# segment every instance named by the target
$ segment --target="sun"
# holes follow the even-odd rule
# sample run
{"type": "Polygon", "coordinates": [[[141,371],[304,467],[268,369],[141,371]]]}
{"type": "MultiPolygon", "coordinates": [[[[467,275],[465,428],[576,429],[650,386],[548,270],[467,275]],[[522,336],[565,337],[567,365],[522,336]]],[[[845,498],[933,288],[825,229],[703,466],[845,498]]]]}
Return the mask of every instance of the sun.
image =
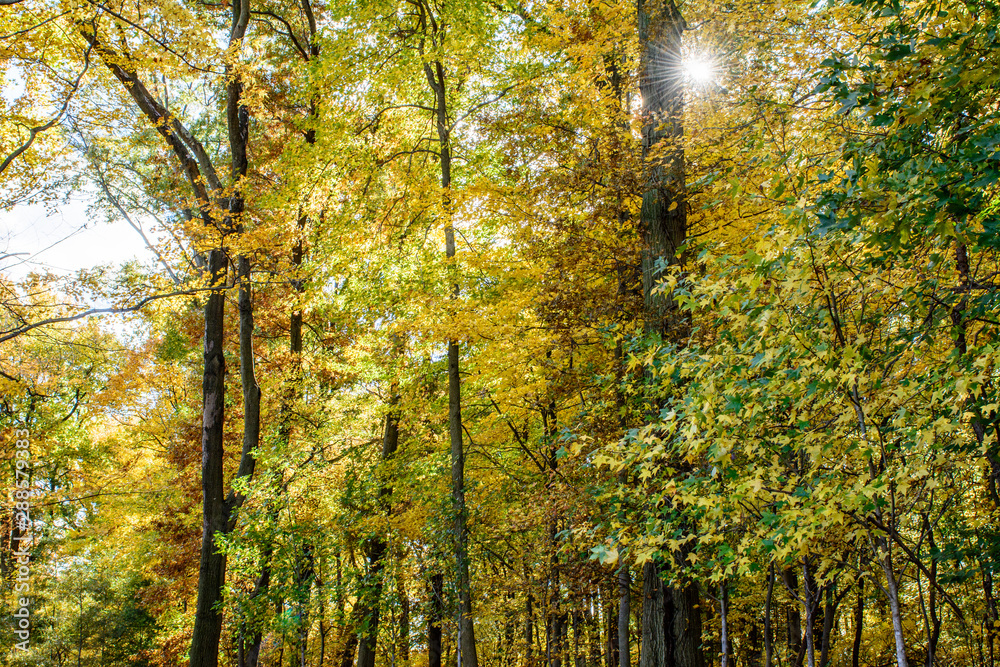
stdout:
{"type": "Polygon", "coordinates": [[[718,72],[716,64],[712,58],[704,54],[691,54],[683,58],[681,64],[681,68],[684,76],[693,86],[704,86],[713,83],[718,76],[718,72]]]}

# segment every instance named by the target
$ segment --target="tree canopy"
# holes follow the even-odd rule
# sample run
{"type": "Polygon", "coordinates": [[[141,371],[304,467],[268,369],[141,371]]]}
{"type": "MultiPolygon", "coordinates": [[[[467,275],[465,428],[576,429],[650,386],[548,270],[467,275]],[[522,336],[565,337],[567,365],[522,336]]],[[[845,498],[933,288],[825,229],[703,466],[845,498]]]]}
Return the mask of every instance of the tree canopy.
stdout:
{"type": "Polygon", "coordinates": [[[0,476],[4,488],[0,665],[303,667],[771,667],[993,665],[1000,659],[1000,379],[1000,44],[997,6],[988,0],[769,0],[759,3],[694,0],[224,0],[0,0],[0,216],[85,196],[90,219],[138,234],[148,258],[72,272],[14,271],[23,250],[11,235],[0,257],[0,476]]]}

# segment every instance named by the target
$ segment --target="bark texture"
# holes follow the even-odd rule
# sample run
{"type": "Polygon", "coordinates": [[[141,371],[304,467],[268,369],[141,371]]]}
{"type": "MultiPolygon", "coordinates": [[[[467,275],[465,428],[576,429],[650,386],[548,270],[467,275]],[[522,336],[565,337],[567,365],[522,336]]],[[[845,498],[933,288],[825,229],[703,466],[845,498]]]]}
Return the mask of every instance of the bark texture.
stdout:
{"type": "MultiPolygon", "coordinates": [[[[210,293],[205,306],[203,395],[202,463],[203,529],[199,567],[198,595],[190,655],[191,667],[213,667],[217,664],[223,617],[217,606],[221,596],[225,573],[225,557],[216,547],[216,535],[226,531],[229,517],[226,508],[224,493],[223,466],[224,388],[225,365],[223,355],[224,319],[224,294],[221,289],[210,293]]],[[[227,265],[225,254],[220,248],[209,252],[209,271],[213,285],[224,285],[227,265]]]]}

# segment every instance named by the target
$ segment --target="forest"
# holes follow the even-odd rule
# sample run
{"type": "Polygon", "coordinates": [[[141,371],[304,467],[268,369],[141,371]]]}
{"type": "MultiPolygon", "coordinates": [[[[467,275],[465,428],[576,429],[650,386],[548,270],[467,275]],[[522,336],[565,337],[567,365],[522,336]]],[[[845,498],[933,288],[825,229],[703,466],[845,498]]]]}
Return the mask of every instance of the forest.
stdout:
{"type": "Polygon", "coordinates": [[[1000,659],[1000,6],[992,0],[27,0],[0,0],[0,485],[1,666],[19,667],[993,667],[1000,659]],[[111,226],[143,244],[144,256],[65,272],[23,268],[27,252],[9,225],[33,206],[56,212],[73,198],[87,200],[86,225],[111,226]]]}

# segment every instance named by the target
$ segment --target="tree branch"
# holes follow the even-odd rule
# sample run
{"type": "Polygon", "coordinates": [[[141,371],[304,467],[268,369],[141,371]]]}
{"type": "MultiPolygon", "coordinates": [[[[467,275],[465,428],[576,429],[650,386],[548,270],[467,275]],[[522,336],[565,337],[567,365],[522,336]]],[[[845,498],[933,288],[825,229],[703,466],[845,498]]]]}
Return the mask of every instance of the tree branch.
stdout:
{"type": "MultiPolygon", "coordinates": [[[[84,67],[73,83],[71,88],[64,102],[56,116],[46,123],[36,127],[30,128],[28,138],[25,142],[6,157],[0,164],[0,174],[2,174],[11,163],[19,156],[29,149],[38,134],[51,128],[58,123],[66,112],[73,97],[79,88],[80,81],[88,70],[90,65],[89,55],[92,48],[89,45],[84,54],[84,67]]],[[[0,0],[1,4],[5,0],[0,0]]]]}
{"type": "Polygon", "coordinates": [[[217,173],[202,145],[176,116],[171,115],[154,97],[139,78],[134,68],[123,67],[120,63],[131,63],[131,58],[116,51],[98,40],[95,24],[87,26],[82,26],[81,32],[90,45],[98,52],[106,66],[125,87],[140,109],[169,144],[180,161],[196,196],[201,202],[203,219],[209,224],[211,220],[208,210],[211,200],[205,182],[216,193],[223,191],[217,173]]]}
{"type": "Polygon", "coordinates": [[[304,60],[308,61],[310,57],[301,44],[295,35],[291,25],[286,19],[270,11],[251,11],[250,14],[257,15],[267,16],[275,19],[282,23],[285,27],[287,32],[286,33],[293,43],[296,49],[303,58],[304,60]]]}
{"type": "Polygon", "coordinates": [[[102,314],[121,314],[136,311],[150,303],[161,299],[194,294],[206,291],[217,291],[219,288],[209,287],[177,291],[169,293],[153,295],[145,297],[135,304],[127,307],[94,308],[72,315],[50,318],[21,326],[0,333],[0,344],[40,327],[60,323],[70,322],[102,314]]]}

